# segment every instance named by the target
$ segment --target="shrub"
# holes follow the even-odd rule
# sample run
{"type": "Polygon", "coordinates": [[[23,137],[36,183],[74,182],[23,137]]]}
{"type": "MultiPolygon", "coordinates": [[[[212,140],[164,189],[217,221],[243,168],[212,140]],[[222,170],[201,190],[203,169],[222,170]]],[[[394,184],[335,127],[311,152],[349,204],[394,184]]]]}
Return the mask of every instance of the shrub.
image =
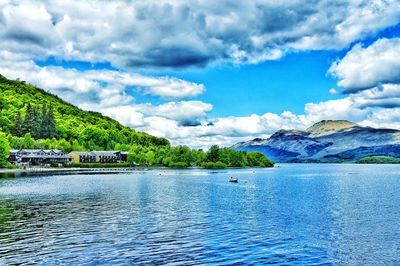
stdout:
{"type": "Polygon", "coordinates": [[[400,158],[397,158],[389,156],[368,156],[370,157],[365,157],[357,161],[356,163],[363,164],[396,164],[400,163],[400,158]]]}
{"type": "Polygon", "coordinates": [[[171,168],[176,168],[181,169],[190,167],[189,166],[189,164],[185,162],[178,162],[174,163],[170,163],[169,166],[171,168]]]}
{"type": "Polygon", "coordinates": [[[6,168],[9,169],[17,169],[18,168],[17,165],[9,163],[6,168]]]}
{"type": "Polygon", "coordinates": [[[204,168],[209,169],[223,169],[227,167],[227,165],[219,161],[217,162],[208,162],[203,165],[204,168]]]}

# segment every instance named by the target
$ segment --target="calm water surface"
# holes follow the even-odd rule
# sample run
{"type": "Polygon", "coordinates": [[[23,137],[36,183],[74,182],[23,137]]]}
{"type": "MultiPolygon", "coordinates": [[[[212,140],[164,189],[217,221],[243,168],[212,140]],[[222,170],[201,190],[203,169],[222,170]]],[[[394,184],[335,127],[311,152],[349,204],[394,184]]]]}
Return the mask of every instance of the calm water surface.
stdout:
{"type": "Polygon", "coordinates": [[[104,175],[65,175],[0,179],[0,265],[25,264],[58,265],[97,265],[101,264],[124,265],[148,265],[161,264],[184,265],[214,264],[221,265],[241,264],[326,265],[400,265],[400,165],[343,165],[283,164],[273,169],[253,169],[210,171],[205,170],[153,171],[104,175]],[[239,184],[226,182],[231,175],[239,178],[239,184]]]}

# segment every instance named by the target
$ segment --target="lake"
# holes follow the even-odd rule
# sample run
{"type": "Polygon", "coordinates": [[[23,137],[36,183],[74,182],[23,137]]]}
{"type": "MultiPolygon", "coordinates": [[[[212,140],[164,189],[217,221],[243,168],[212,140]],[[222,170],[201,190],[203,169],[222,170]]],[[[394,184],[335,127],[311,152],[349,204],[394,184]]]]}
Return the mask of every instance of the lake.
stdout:
{"type": "Polygon", "coordinates": [[[104,175],[95,174],[61,175],[32,177],[0,178],[0,265],[23,264],[60,265],[99,265],[103,264],[122,265],[151,265],[160,264],[183,265],[215,264],[220,265],[242,264],[329,265],[400,265],[400,165],[303,164],[282,164],[272,169],[194,170],[156,170],[104,175]],[[239,177],[239,183],[228,183],[229,176],[239,177]]]}

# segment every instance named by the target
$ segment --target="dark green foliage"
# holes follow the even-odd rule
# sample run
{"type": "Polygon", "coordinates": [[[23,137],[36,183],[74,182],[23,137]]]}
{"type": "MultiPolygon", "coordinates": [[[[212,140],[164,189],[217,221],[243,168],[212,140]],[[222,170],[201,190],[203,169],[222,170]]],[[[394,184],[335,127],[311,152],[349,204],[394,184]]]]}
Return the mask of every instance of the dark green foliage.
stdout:
{"type": "Polygon", "coordinates": [[[204,168],[209,169],[223,169],[227,167],[227,165],[223,163],[218,161],[219,162],[208,162],[204,164],[203,165],[204,168]]]}
{"type": "Polygon", "coordinates": [[[16,116],[13,131],[13,135],[20,137],[27,133],[31,134],[33,138],[38,139],[44,139],[51,138],[55,137],[57,132],[56,127],[53,109],[52,105],[49,107],[47,107],[46,103],[41,106],[41,108],[32,105],[28,102],[26,109],[25,115],[25,119],[23,121],[21,116],[21,112],[19,110],[16,116]]]}
{"type": "Polygon", "coordinates": [[[171,163],[169,166],[169,167],[173,168],[182,169],[190,167],[188,166],[190,165],[184,162],[177,162],[175,163],[171,163]]]}
{"type": "Polygon", "coordinates": [[[267,159],[264,154],[263,154],[259,152],[248,152],[247,155],[248,165],[252,167],[271,167],[275,164],[274,163],[267,159]]]}
{"type": "Polygon", "coordinates": [[[32,135],[36,135],[37,131],[36,133],[35,118],[36,112],[30,103],[28,103],[26,108],[25,117],[25,118],[22,125],[23,132],[22,130],[22,135],[29,133],[32,135]]]}
{"type": "Polygon", "coordinates": [[[357,161],[356,163],[363,164],[399,164],[400,162],[400,158],[397,158],[389,156],[368,156],[370,157],[365,157],[357,161]]]}
{"type": "Polygon", "coordinates": [[[207,161],[212,162],[216,162],[220,160],[220,147],[219,149],[218,145],[212,145],[208,151],[207,154],[207,161]]]}
{"type": "Polygon", "coordinates": [[[55,137],[57,133],[55,120],[54,115],[54,110],[52,104],[47,108],[46,104],[45,103],[42,107],[41,120],[41,126],[39,132],[40,134],[38,138],[42,138],[44,139],[51,138],[55,137]]]}
{"type": "Polygon", "coordinates": [[[10,148],[9,145],[8,141],[4,133],[0,133],[0,168],[4,168],[8,166],[8,157],[10,148]]]}
{"type": "Polygon", "coordinates": [[[13,130],[13,135],[16,136],[20,137],[23,136],[24,129],[23,128],[23,122],[21,114],[21,113],[18,109],[17,115],[16,113],[15,124],[13,130]]]}

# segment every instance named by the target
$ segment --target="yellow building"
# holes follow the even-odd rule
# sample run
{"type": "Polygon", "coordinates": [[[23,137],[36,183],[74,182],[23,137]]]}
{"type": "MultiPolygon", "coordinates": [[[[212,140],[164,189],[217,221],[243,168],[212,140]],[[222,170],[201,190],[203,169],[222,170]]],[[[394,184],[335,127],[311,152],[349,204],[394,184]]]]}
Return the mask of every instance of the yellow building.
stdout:
{"type": "Polygon", "coordinates": [[[87,152],[73,151],[68,154],[68,155],[72,157],[72,162],[75,163],[109,163],[126,162],[127,160],[128,154],[127,152],[115,151],[97,151],[87,152]]]}
{"type": "Polygon", "coordinates": [[[96,161],[96,155],[92,152],[85,152],[73,151],[67,154],[73,158],[72,161],[74,163],[95,163],[96,161]]]}

